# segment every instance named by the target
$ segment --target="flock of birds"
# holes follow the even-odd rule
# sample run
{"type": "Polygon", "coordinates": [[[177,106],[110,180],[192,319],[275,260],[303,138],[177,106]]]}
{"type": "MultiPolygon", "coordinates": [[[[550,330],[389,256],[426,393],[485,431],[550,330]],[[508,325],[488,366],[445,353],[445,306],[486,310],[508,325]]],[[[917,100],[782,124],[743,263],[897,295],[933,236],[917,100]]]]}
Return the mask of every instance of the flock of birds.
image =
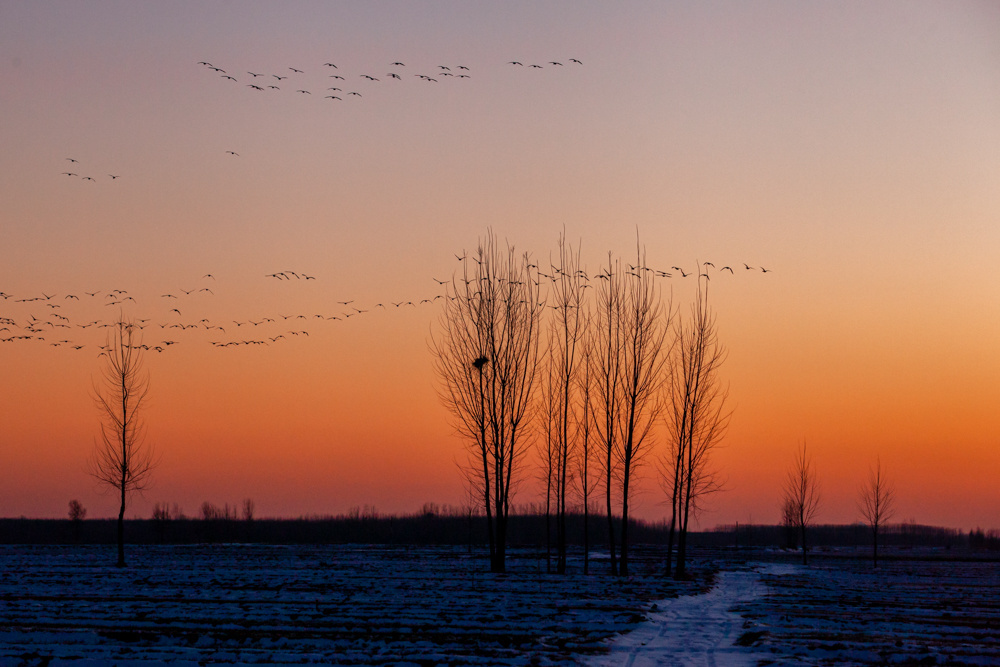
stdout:
{"type": "MultiPolygon", "coordinates": [[[[330,61],[319,64],[308,74],[305,70],[294,67],[282,67],[276,71],[255,71],[242,67],[230,66],[222,67],[205,60],[196,63],[229,85],[237,84],[257,93],[287,92],[297,96],[307,95],[332,102],[341,102],[354,98],[361,98],[365,95],[358,90],[379,83],[402,82],[414,79],[426,84],[472,79],[472,70],[468,66],[457,64],[422,66],[418,69],[398,60],[361,71],[349,71],[330,61]]],[[[542,64],[528,64],[528,69],[543,69],[547,67],[564,67],[564,62],[553,60],[542,64]]],[[[583,63],[579,59],[571,58],[566,62],[580,67],[583,63]]],[[[523,62],[514,60],[507,64],[516,66],[524,66],[523,62]]]]}
{"type": "MultiPolygon", "coordinates": [[[[466,65],[456,64],[425,66],[418,68],[398,60],[361,71],[351,71],[329,61],[310,67],[308,72],[297,67],[271,68],[267,71],[228,65],[221,67],[204,59],[196,63],[206,72],[217,77],[220,82],[241,87],[249,93],[286,93],[306,99],[315,99],[332,105],[360,100],[376,85],[401,84],[407,81],[418,81],[425,84],[435,84],[450,81],[470,80],[473,75],[472,69],[466,65]]],[[[93,183],[108,179],[115,181],[121,174],[105,174],[85,173],[79,160],[67,157],[71,165],[61,175],[93,183]]],[[[584,65],[578,58],[569,58],[562,62],[558,60],[545,61],[541,64],[511,60],[506,65],[537,69],[584,65]]],[[[241,156],[236,150],[228,150],[224,153],[233,157],[241,156]]]]}
{"type": "MultiPolygon", "coordinates": [[[[332,301],[339,312],[305,313],[275,313],[248,318],[223,320],[197,316],[212,306],[208,299],[215,299],[217,282],[214,274],[204,274],[199,286],[163,292],[157,296],[145,297],[142,309],[137,299],[124,288],[61,294],[42,293],[21,297],[0,290],[0,343],[28,342],[73,350],[97,349],[99,357],[108,351],[104,342],[86,334],[117,326],[120,314],[141,331],[148,329],[152,336],[143,331],[143,339],[153,338],[152,342],[141,341],[136,347],[145,351],[161,353],[182,342],[176,338],[189,338],[192,332],[200,332],[213,347],[266,346],[289,340],[308,338],[315,325],[342,322],[376,312],[428,306],[446,299],[454,299],[452,285],[463,279],[433,280],[438,285],[438,293],[425,298],[380,302],[360,307],[353,299],[332,301]]],[[[708,280],[713,276],[750,272],[770,273],[771,269],[747,264],[717,267],[713,262],[704,262],[693,269],[673,265],[669,271],[646,266],[626,265],[626,275],[637,277],[647,274],[655,278],[692,277],[708,280]]],[[[317,280],[315,276],[300,271],[285,270],[263,275],[264,280],[293,283],[317,280]]],[[[561,268],[554,266],[546,270],[531,264],[536,286],[543,287],[560,279],[561,268]]],[[[611,279],[606,269],[592,277],[580,269],[577,273],[586,287],[595,281],[611,279]]],[[[460,262],[471,260],[467,255],[455,255],[460,262]]]]}
{"type": "Polygon", "coordinates": [[[81,170],[80,161],[74,158],[68,157],[64,159],[72,164],[68,169],[60,174],[73,178],[79,178],[80,180],[95,183],[100,179],[108,178],[112,181],[117,180],[122,175],[118,174],[106,174],[106,176],[95,176],[90,173],[84,175],[81,170]]]}

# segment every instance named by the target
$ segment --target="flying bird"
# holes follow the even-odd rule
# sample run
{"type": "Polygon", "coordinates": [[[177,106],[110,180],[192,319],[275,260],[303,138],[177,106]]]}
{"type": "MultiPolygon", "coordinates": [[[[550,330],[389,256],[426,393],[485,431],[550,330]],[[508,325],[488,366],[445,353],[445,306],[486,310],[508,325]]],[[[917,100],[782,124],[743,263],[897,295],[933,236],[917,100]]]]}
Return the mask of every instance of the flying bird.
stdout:
{"type": "Polygon", "coordinates": [[[235,156],[239,156],[239,154],[234,151],[228,150],[227,149],[226,153],[235,156]]]}
{"type": "Polygon", "coordinates": [[[325,65],[323,66],[328,66],[330,67],[337,68],[337,66],[335,64],[328,62],[323,64],[325,65]]]}
{"type": "Polygon", "coordinates": [[[303,73],[303,71],[295,68],[289,67],[288,69],[296,73],[303,73]]]}
{"type": "Polygon", "coordinates": [[[73,163],[78,163],[78,160],[71,158],[67,158],[65,159],[73,163]]]}
{"type": "Polygon", "coordinates": [[[582,65],[582,62],[579,60],[575,58],[570,58],[569,60],[572,62],[582,65]]]}
{"type": "Polygon", "coordinates": [[[390,64],[393,66],[405,66],[405,64],[397,61],[390,64]]]}
{"type": "Polygon", "coordinates": [[[511,61],[507,64],[522,66],[523,66],[523,63],[516,61],[511,61]]]}
{"type": "Polygon", "coordinates": [[[112,179],[113,180],[114,180],[120,177],[120,175],[108,174],[112,179]]]}

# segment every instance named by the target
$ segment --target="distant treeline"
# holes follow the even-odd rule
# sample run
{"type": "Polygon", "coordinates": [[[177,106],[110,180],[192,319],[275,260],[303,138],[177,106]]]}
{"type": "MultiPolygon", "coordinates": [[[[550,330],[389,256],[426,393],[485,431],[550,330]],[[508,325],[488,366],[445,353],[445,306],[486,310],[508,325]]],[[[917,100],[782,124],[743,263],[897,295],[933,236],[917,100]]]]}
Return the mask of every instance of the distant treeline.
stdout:
{"type": "MultiPolygon", "coordinates": [[[[426,511],[406,516],[384,516],[370,510],[335,516],[288,519],[242,519],[229,512],[198,519],[161,514],[157,518],[126,520],[127,542],[134,544],[174,544],[240,542],[271,544],[334,544],[357,543],[426,545],[485,545],[488,540],[483,516],[446,512],[426,511]]],[[[115,520],[25,519],[0,519],[0,544],[112,544],[116,541],[115,520]]],[[[960,530],[904,523],[887,526],[880,536],[880,544],[891,547],[967,547],[1000,551],[1000,532],[976,530],[967,533],[960,530]]],[[[691,534],[692,546],[719,548],[795,548],[794,537],[784,526],[739,524],[691,534]]],[[[867,525],[817,525],[810,528],[810,548],[870,545],[872,536],[867,525]]],[[[510,518],[510,544],[545,548],[548,541],[544,514],[516,514],[510,518]]],[[[630,531],[636,544],[661,545],[667,544],[669,524],[630,519],[630,531]]],[[[607,544],[607,517],[590,515],[589,531],[591,548],[598,549],[607,544]]],[[[583,545],[583,514],[573,514],[568,517],[567,534],[570,545],[583,545]]]]}

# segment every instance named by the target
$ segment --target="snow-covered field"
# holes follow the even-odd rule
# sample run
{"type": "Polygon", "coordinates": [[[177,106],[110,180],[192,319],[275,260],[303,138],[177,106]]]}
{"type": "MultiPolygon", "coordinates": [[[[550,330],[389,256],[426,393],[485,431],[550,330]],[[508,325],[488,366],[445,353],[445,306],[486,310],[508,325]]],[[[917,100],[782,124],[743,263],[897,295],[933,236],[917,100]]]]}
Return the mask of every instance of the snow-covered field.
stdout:
{"type": "Polygon", "coordinates": [[[869,560],[819,560],[810,566],[769,564],[758,567],[767,593],[736,608],[747,620],[742,643],[771,656],[768,664],[801,665],[1000,665],[1000,563],[971,560],[905,560],[882,562],[876,572],[869,560]]]}
{"type": "MultiPolygon", "coordinates": [[[[490,575],[481,553],[472,559],[463,549],[343,546],[201,545],[127,548],[128,569],[115,569],[113,547],[0,546],[0,664],[56,665],[181,663],[448,664],[568,664],[579,656],[604,650],[606,639],[638,627],[653,600],[696,592],[699,582],[677,584],[660,577],[659,552],[636,551],[632,564],[635,575],[625,583],[603,574],[548,575],[536,552],[513,551],[507,575],[490,575]]],[[[595,561],[594,573],[607,567],[606,561],[595,561]]]]}
{"type": "Polygon", "coordinates": [[[471,557],[463,549],[344,546],[197,545],[129,548],[130,567],[123,572],[113,567],[113,548],[0,546],[0,665],[299,664],[531,665],[588,663],[595,665],[1000,665],[1000,563],[973,561],[889,561],[875,571],[864,559],[819,559],[807,569],[780,555],[746,562],[716,554],[710,562],[695,562],[696,580],[679,584],[662,578],[662,551],[637,549],[633,576],[624,582],[605,575],[606,560],[592,562],[595,574],[583,577],[575,560],[569,576],[548,575],[536,552],[513,550],[508,575],[489,575],[481,556],[471,557]]]}

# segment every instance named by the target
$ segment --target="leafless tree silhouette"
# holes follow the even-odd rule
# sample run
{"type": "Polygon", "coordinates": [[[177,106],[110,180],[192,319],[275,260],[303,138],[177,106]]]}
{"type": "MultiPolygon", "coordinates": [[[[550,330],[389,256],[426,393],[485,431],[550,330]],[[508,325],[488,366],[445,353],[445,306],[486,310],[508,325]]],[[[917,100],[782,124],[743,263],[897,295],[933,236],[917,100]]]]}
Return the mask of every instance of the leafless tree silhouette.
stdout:
{"type": "Polygon", "coordinates": [[[887,478],[878,458],[874,468],[870,469],[867,481],[860,490],[858,506],[872,533],[873,543],[873,566],[878,568],[878,546],[879,534],[895,511],[895,488],[887,478]]]}
{"type": "Polygon", "coordinates": [[[637,246],[637,264],[635,270],[629,271],[624,282],[622,317],[619,323],[621,330],[620,366],[622,403],[620,413],[622,530],[619,575],[628,575],[628,528],[630,485],[649,450],[651,431],[663,408],[663,395],[672,341],[668,336],[673,312],[669,302],[664,304],[652,272],[645,270],[645,251],[637,246]]]}
{"type": "Polygon", "coordinates": [[[609,253],[607,266],[598,276],[598,287],[595,310],[592,351],[594,364],[593,395],[595,434],[600,455],[604,489],[611,574],[617,575],[619,571],[616,553],[616,538],[614,526],[615,508],[613,502],[613,489],[618,478],[619,442],[618,424],[622,398],[621,382],[622,342],[621,323],[624,297],[623,273],[621,263],[609,253]]]}
{"type": "Polygon", "coordinates": [[[101,415],[101,435],[90,463],[90,472],[98,481],[118,494],[120,502],[117,524],[118,568],[126,565],[124,553],[124,517],[128,500],[133,493],[147,487],[155,464],[153,449],[145,441],[146,430],[142,416],[149,390],[148,374],[143,367],[143,348],[141,344],[139,329],[134,322],[119,317],[118,321],[111,327],[104,348],[100,381],[95,381],[93,388],[94,399],[101,415]]]}
{"type": "Polygon", "coordinates": [[[247,498],[243,500],[241,507],[243,520],[249,523],[253,521],[255,517],[255,504],[252,498],[247,498]]]}
{"type": "Polygon", "coordinates": [[[68,515],[70,520],[74,522],[79,522],[86,518],[87,511],[78,500],[74,499],[69,502],[69,506],[68,515]]]}
{"type": "Polygon", "coordinates": [[[667,411],[668,454],[664,464],[665,486],[671,498],[671,519],[668,540],[667,570],[670,570],[675,533],[677,537],[677,556],[675,577],[685,577],[687,539],[690,517],[698,511],[700,499],[721,489],[720,481],[710,466],[710,456],[725,434],[730,419],[725,407],[727,391],[722,385],[718,374],[727,354],[718,339],[715,317],[708,304],[708,283],[699,278],[695,301],[692,305],[689,319],[676,318],[674,357],[671,364],[671,378],[667,411]]]}
{"type": "Polygon", "coordinates": [[[652,271],[645,269],[645,251],[637,244],[636,265],[625,271],[620,262],[609,257],[608,265],[598,277],[601,283],[598,289],[596,312],[596,370],[597,413],[595,421],[604,460],[607,514],[611,545],[611,569],[624,577],[628,573],[628,514],[634,478],[649,449],[651,431],[663,407],[663,393],[670,354],[672,306],[663,302],[652,271]],[[614,548],[612,480],[619,484],[622,526],[620,554],[616,569],[614,548]]]}
{"type": "Polygon", "coordinates": [[[548,361],[549,367],[547,393],[552,396],[547,405],[553,412],[554,437],[553,441],[557,534],[557,573],[564,574],[566,570],[567,542],[567,500],[570,478],[573,472],[570,463],[574,457],[579,431],[579,417],[576,413],[581,358],[582,338],[585,332],[585,280],[580,264],[580,248],[573,249],[562,233],[558,241],[559,257],[557,266],[553,266],[550,304],[553,314],[550,320],[548,361]]]}
{"type": "Polygon", "coordinates": [[[820,494],[818,480],[811,460],[808,455],[805,441],[798,450],[792,467],[788,473],[784,487],[783,504],[784,511],[790,514],[798,531],[801,544],[803,564],[808,564],[808,549],[806,537],[807,528],[814,520],[820,506],[820,494]]]}
{"type": "Polygon", "coordinates": [[[440,333],[431,342],[436,371],[441,383],[441,398],[453,416],[456,429],[469,441],[470,451],[468,479],[474,480],[483,500],[490,540],[491,571],[505,572],[507,529],[511,495],[521,475],[528,442],[528,428],[540,360],[539,344],[541,315],[544,304],[540,299],[538,273],[532,273],[530,256],[518,253],[508,244],[502,249],[490,229],[473,255],[462,258],[461,276],[452,281],[440,321],[440,333]]]}

